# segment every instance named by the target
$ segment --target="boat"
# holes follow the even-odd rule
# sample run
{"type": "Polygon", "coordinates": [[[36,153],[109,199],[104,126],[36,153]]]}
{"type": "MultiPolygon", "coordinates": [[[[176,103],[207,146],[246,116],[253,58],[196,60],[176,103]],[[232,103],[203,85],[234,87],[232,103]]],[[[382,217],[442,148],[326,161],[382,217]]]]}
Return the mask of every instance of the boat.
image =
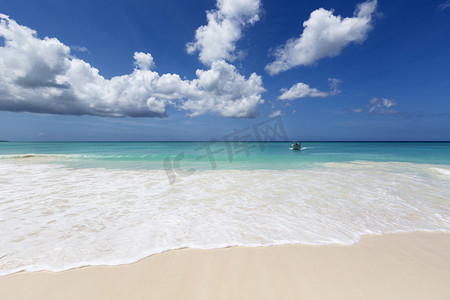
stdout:
{"type": "Polygon", "coordinates": [[[297,141],[293,141],[293,142],[290,149],[293,150],[301,150],[301,143],[297,141]]]}

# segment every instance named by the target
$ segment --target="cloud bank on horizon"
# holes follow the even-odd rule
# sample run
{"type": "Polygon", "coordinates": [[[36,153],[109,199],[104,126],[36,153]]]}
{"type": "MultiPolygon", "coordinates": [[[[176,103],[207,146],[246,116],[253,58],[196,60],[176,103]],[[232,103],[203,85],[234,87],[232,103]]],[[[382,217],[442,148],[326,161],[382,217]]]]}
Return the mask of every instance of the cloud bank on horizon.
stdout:
{"type": "MultiPolygon", "coordinates": [[[[246,79],[232,63],[240,56],[235,44],[242,36],[243,29],[258,22],[262,8],[260,0],[217,0],[216,9],[206,12],[207,24],[196,29],[195,40],[186,45],[187,52],[192,54],[198,52],[198,58],[208,69],[197,69],[195,79],[189,80],[183,79],[177,74],[159,74],[153,70],[156,62],[150,53],[134,52],[134,69],[132,73],[105,79],[99,70],[82,60],[71,55],[71,49],[56,38],[38,38],[35,30],[19,24],[5,14],[0,14],[0,37],[4,37],[4,45],[0,47],[0,110],[22,112],[119,117],[166,117],[168,107],[173,107],[193,117],[205,114],[211,114],[228,117],[252,118],[258,115],[258,106],[264,102],[262,95],[265,91],[261,77],[254,72],[246,79]]],[[[266,70],[273,75],[298,65],[308,65],[326,56],[337,56],[349,42],[362,42],[371,28],[372,15],[376,7],[376,0],[359,4],[353,17],[344,19],[322,8],[312,12],[309,20],[304,23],[305,30],[299,39],[290,40],[276,52],[276,61],[266,66],[266,70]]],[[[322,92],[300,82],[289,89],[283,89],[279,100],[289,100],[305,97],[325,97],[338,93],[336,80],[332,78],[330,92],[322,92]]]]}

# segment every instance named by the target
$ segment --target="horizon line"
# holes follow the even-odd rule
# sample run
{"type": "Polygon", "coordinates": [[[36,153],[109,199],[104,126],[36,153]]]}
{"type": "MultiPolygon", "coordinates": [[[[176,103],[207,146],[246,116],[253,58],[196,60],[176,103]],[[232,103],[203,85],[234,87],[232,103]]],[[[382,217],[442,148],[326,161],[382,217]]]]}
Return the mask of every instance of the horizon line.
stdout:
{"type": "MultiPolygon", "coordinates": [[[[6,143],[13,142],[37,143],[41,142],[43,143],[58,142],[77,143],[75,142],[84,143],[90,143],[88,142],[97,143],[145,143],[158,142],[162,143],[179,142],[183,143],[186,142],[211,142],[211,139],[207,140],[41,140],[43,141],[35,140],[0,140],[0,142],[4,142],[6,143]]],[[[236,141],[216,140],[214,141],[221,142],[262,142],[264,143],[273,142],[277,143],[299,141],[297,142],[326,142],[330,143],[337,142],[349,143],[353,142],[370,143],[405,143],[424,142],[428,142],[441,143],[450,142],[450,140],[290,140],[270,141],[248,140],[236,141]]]]}

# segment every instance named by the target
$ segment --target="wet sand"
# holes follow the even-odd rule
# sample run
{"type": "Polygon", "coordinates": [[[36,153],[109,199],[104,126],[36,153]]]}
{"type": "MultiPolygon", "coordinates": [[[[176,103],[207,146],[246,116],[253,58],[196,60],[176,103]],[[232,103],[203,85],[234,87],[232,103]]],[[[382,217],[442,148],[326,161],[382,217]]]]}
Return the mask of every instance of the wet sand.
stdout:
{"type": "Polygon", "coordinates": [[[180,249],[151,256],[134,264],[118,266],[87,267],[61,272],[23,272],[0,277],[0,299],[450,299],[450,233],[433,233],[417,232],[366,236],[357,244],[349,246],[337,245],[316,246],[294,245],[251,248],[239,247],[211,250],[180,249]]]}

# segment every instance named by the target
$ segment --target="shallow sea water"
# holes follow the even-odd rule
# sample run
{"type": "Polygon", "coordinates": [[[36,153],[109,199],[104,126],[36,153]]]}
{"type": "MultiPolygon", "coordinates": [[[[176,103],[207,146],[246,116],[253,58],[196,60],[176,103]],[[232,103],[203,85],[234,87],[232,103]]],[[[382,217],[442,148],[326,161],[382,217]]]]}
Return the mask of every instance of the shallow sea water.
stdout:
{"type": "Polygon", "coordinates": [[[43,270],[57,271],[88,265],[114,265],[134,262],[149,255],[172,249],[188,247],[209,249],[239,245],[248,246],[265,246],[279,244],[350,244],[358,242],[362,235],[424,230],[429,231],[450,231],[450,143],[303,143],[303,151],[289,151],[290,143],[224,143],[220,142],[164,143],[125,143],[1,143],[0,148],[0,274],[4,275],[22,270],[32,271],[43,270]]]}

